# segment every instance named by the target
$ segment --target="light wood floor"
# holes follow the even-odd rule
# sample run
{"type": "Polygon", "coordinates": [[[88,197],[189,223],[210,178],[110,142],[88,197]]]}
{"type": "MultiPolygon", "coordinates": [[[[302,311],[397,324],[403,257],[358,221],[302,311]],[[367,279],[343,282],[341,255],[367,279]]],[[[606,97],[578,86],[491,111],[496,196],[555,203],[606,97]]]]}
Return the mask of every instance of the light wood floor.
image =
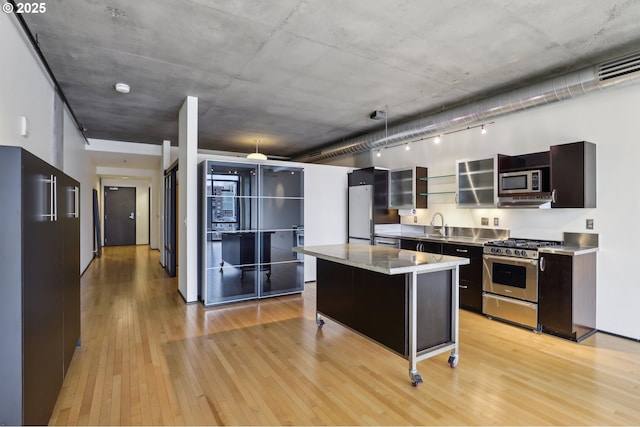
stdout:
{"type": "Polygon", "coordinates": [[[456,370],[449,367],[446,353],[417,364],[425,383],[415,389],[409,385],[408,363],[402,358],[328,320],[322,331],[315,324],[315,285],[309,283],[304,294],[208,309],[198,304],[186,305],[177,292],[177,280],[167,278],[159,263],[159,253],[143,247],[106,247],[101,258],[94,261],[82,278],[82,346],[77,349],[50,423],[58,425],[477,425],[640,425],[640,343],[599,333],[579,344],[494,321],[476,314],[461,311],[460,361],[456,370]]]}

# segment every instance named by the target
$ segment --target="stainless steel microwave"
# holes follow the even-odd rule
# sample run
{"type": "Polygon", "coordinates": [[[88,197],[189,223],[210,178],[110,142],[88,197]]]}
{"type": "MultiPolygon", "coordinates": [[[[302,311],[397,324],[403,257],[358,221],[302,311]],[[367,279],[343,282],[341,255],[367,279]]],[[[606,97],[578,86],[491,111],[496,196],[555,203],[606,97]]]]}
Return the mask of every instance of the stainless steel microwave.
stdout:
{"type": "Polygon", "coordinates": [[[502,173],[499,174],[499,194],[533,193],[539,193],[543,191],[543,175],[540,169],[523,171],[502,173]]]}

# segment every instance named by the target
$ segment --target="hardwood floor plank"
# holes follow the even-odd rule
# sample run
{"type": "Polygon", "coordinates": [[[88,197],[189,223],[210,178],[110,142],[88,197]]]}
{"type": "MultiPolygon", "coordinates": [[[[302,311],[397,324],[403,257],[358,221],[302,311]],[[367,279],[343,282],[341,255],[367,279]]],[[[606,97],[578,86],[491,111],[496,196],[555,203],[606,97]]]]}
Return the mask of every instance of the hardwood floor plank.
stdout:
{"type": "Polygon", "coordinates": [[[168,278],[159,264],[159,253],[142,247],[104,247],[103,256],[93,262],[82,277],[82,346],[77,348],[50,422],[54,425],[559,425],[640,425],[640,343],[605,334],[598,333],[579,344],[494,321],[463,310],[460,315],[460,362],[456,369],[449,368],[446,353],[418,363],[424,384],[416,388],[409,386],[408,361],[328,319],[320,331],[315,324],[315,283],[308,283],[303,294],[210,308],[197,304],[185,304],[177,292],[177,279],[168,278]]]}

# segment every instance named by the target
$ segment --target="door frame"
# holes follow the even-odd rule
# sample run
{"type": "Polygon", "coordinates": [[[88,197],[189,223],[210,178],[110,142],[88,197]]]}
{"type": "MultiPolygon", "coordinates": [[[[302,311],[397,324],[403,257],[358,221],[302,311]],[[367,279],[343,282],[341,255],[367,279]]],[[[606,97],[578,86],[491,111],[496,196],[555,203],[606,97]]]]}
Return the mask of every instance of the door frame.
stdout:
{"type": "Polygon", "coordinates": [[[164,267],[170,277],[176,277],[177,271],[177,238],[178,240],[176,223],[177,213],[177,179],[178,163],[176,162],[170,168],[165,171],[163,188],[164,194],[164,204],[163,208],[164,212],[163,237],[164,245],[162,249],[164,252],[164,267]]]}
{"type": "Polygon", "coordinates": [[[107,220],[104,218],[107,214],[107,199],[105,196],[109,188],[128,189],[132,189],[134,197],[133,200],[133,214],[135,215],[133,219],[133,243],[130,245],[136,245],[138,241],[137,235],[138,209],[137,211],[138,199],[138,188],[134,185],[103,185],[102,189],[103,201],[103,213],[102,211],[103,229],[104,233],[103,238],[103,242],[104,246],[118,246],[111,243],[107,242],[107,220]]]}

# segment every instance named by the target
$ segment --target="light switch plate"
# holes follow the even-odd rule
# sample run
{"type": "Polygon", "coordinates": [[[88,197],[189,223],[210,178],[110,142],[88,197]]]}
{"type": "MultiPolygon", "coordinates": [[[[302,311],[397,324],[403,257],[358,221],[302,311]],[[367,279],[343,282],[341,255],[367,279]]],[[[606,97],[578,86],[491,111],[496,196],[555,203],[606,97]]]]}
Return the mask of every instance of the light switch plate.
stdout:
{"type": "Polygon", "coordinates": [[[490,225],[489,224],[489,218],[487,217],[481,217],[481,225],[486,226],[490,225]]]}
{"type": "Polygon", "coordinates": [[[493,220],[493,225],[495,226],[499,226],[499,219],[498,217],[494,217],[493,220]]]}

